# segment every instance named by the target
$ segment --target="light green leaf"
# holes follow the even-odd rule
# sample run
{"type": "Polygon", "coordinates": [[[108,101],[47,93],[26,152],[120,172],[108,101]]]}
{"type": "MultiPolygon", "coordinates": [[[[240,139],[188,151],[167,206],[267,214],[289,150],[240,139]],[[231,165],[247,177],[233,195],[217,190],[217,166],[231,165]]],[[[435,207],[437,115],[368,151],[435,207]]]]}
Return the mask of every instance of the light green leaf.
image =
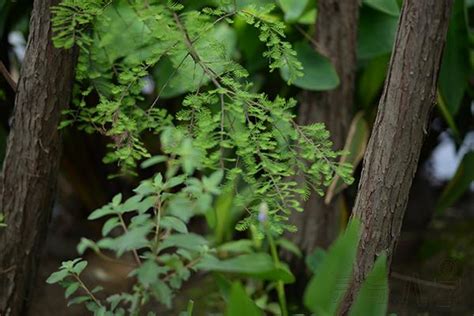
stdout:
{"type": "Polygon", "coordinates": [[[232,286],[229,301],[226,309],[225,316],[259,316],[264,315],[262,311],[258,308],[252,300],[246,293],[243,287],[238,282],[234,282],[232,286]]]}
{"type": "MultiPolygon", "coordinates": [[[[329,60],[318,53],[306,42],[299,42],[294,45],[294,48],[297,53],[298,60],[302,63],[304,76],[298,77],[292,84],[298,87],[308,90],[315,91],[330,90],[336,88],[339,84],[339,78],[335,69],[329,60]]],[[[282,78],[287,81],[290,79],[290,74],[287,67],[283,67],[280,71],[282,78]]]]}
{"type": "Polygon", "coordinates": [[[253,253],[251,254],[245,254],[230,259],[220,260],[215,257],[208,255],[203,258],[197,266],[198,269],[212,271],[234,273],[242,274],[265,280],[282,281],[286,283],[290,283],[294,282],[294,276],[285,265],[276,266],[273,261],[270,255],[263,253],[253,253]]]}
{"type": "Polygon", "coordinates": [[[159,250],[161,251],[170,247],[183,248],[188,250],[199,251],[203,247],[208,245],[208,241],[203,237],[199,235],[192,233],[187,234],[174,234],[167,237],[160,245],[159,250]]]}
{"type": "Polygon", "coordinates": [[[102,236],[107,236],[112,230],[120,225],[119,219],[117,217],[113,217],[113,218],[108,219],[102,228],[102,236]]]}
{"type": "Polygon", "coordinates": [[[242,240],[231,241],[223,244],[216,249],[220,252],[231,253],[252,253],[253,251],[253,241],[246,239],[240,239],[242,240]]]}
{"type": "Polygon", "coordinates": [[[166,216],[162,218],[161,219],[160,225],[164,228],[168,229],[172,229],[180,233],[184,233],[184,234],[188,233],[188,230],[186,224],[181,220],[175,217],[170,216],[166,216]]]}
{"type": "Polygon", "coordinates": [[[46,281],[49,284],[53,284],[61,281],[69,275],[69,272],[65,269],[61,269],[63,270],[60,270],[51,274],[46,281]]]}
{"type": "Polygon", "coordinates": [[[276,244],[282,248],[290,252],[295,255],[299,258],[303,257],[302,256],[301,250],[298,247],[298,246],[289,240],[284,238],[279,238],[281,239],[276,240],[276,244]]]}
{"type": "Polygon", "coordinates": [[[397,0],[364,0],[363,3],[375,9],[390,15],[399,17],[400,13],[400,9],[398,5],[397,0]]]}
{"type": "Polygon", "coordinates": [[[304,304],[309,310],[318,315],[335,315],[340,302],[349,284],[353,266],[356,255],[359,239],[360,225],[358,221],[352,221],[343,235],[340,236],[329,249],[323,261],[317,270],[317,274],[310,281],[305,291],[304,298],[304,304]]]}
{"type": "Polygon", "coordinates": [[[360,289],[349,313],[349,316],[378,316],[387,314],[388,297],[388,293],[387,260],[386,255],[384,254],[377,258],[372,271],[368,275],[366,279],[363,283],[361,289],[360,289]]]}
{"type": "Polygon", "coordinates": [[[301,16],[304,12],[309,0],[279,0],[278,2],[281,8],[285,14],[284,17],[285,21],[291,23],[296,22],[301,16]]]}
{"type": "Polygon", "coordinates": [[[72,283],[66,288],[65,293],[65,298],[67,298],[69,297],[77,291],[78,288],[79,290],[80,284],[77,282],[73,282],[75,283],[72,283]]]}
{"type": "Polygon", "coordinates": [[[85,269],[87,265],[87,261],[81,261],[77,263],[76,263],[73,269],[73,272],[79,275],[80,274],[81,274],[84,269],[85,269]]]}

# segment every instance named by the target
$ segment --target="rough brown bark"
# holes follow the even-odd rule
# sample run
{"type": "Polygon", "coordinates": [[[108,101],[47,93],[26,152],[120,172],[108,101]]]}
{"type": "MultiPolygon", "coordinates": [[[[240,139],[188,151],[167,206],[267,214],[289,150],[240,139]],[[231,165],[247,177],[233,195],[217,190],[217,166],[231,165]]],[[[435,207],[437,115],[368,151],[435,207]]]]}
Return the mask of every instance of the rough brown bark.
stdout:
{"type": "Polygon", "coordinates": [[[31,288],[39,262],[40,250],[46,236],[57,178],[60,152],[60,134],[57,127],[60,121],[61,111],[68,105],[71,93],[75,55],[72,51],[58,50],[54,48],[51,39],[50,7],[55,4],[57,0],[38,0],[34,2],[30,26],[30,31],[25,59],[21,71],[10,134],[8,139],[6,156],[4,161],[2,177],[0,181],[0,210],[5,214],[7,227],[0,230],[0,315],[13,316],[26,314],[27,307],[31,292],[31,288]]]}
{"type": "MultiPolygon", "coordinates": [[[[335,149],[343,149],[350,123],[354,96],[354,88],[356,64],[356,44],[359,4],[359,0],[318,0],[318,15],[316,28],[315,41],[321,52],[329,57],[335,67],[340,79],[340,84],[337,89],[318,93],[304,92],[298,115],[298,124],[309,124],[317,122],[324,122],[331,134],[335,149]]],[[[326,248],[335,238],[339,230],[340,214],[334,204],[326,205],[321,197],[313,192],[308,200],[304,204],[304,212],[293,215],[292,221],[298,228],[298,232],[288,236],[306,253],[311,252],[317,246],[326,248]]]]}
{"type": "Polygon", "coordinates": [[[376,120],[364,159],[364,165],[358,192],[352,216],[362,221],[362,234],[352,281],[342,312],[346,312],[363,280],[371,269],[377,256],[384,252],[391,258],[399,235],[411,185],[416,170],[424,136],[427,132],[430,111],[434,103],[435,99],[439,69],[449,21],[452,0],[435,1],[427,0],[405,0],[403,6],[394,48],[383,93],[380,101],[376,120]]]}

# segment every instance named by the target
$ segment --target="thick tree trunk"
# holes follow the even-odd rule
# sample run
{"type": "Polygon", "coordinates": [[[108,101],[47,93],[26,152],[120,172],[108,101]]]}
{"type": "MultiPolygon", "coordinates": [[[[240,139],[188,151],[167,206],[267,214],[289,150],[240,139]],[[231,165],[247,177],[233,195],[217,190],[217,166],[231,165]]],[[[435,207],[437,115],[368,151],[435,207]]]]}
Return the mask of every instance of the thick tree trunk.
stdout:
{"type": "Polygon", "coordinates": [[[58,128],[62,111],[69,103],[71,93],[75,57],[73,51],[58,50],[54,48],[51,39],[50,7],[58,2],[54,0],[36,0],[34,5],[30,22],[30,32],[25,59],[22,68],[15,103],[12,126],[8,140],[7,149],[0,186],[0,210],[5,214],[7,227],[0,229],[0,316],[25,315],[31,292],[31,287],[38,266],[41,247],[45,239],[57,180],[60,152],[60,135],[58,128]]]}
{"type": "MultiPolygon", "coordinates": [[[[359,0],[319,0],[315,40],[317,44],[332,62],[340,78],[340,86],[336,89],[319,93],[305,92],[303,98],[298,115],[299,124],[309,124],[317,122],[324,122],[331,133],[331,138],[334,143],[334,148],[343,149],[349,127],[354,97],[354,88],[356,64],[356,44],[359,4],[359,0]]],[[[292,221],[298,228],[298,232],[289,236],[305,253],[311,252],[317,245],[326,248],[336,238],[340,224],[340,214],[334,204],[326,205],[321,197],[313,192],[304,205],[304,212],[293,215],[292,221]]]]}
{"type": "Polygon", "coordinates": [[[361,283],[372,268],[376,257],[384,252],[391,258],[399,235],[411,185],[416,170],[424,136],[427,132],[430,112],[435,100],[439,69],[449,21],[452,0],[435,1],[427,0],[405,0],[404,2],[393,52],[383,93],[380,101],[376,120],[364,159],[364,165],[356,201],[352,216],[361,220],[363,229],[353,276],[353,281],[347,295],[343,312],[346,311],[361,283]]]}

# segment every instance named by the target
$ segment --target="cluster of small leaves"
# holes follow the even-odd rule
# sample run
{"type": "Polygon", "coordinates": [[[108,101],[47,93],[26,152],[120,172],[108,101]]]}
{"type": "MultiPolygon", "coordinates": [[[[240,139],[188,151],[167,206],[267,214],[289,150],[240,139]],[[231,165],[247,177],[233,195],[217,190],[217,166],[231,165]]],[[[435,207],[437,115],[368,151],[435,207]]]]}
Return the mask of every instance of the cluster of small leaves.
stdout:
{"type": "MultiPolygon", "coordinates": [[[[336,174],[346,181],[351,181],[350,166],[336,162],[341,153],[333,151],[328,133],[322,124],[300,126],[294,122],[295,101],[280,98],[270,99],[264,94],[255,92],[251,83],[247,81],[248,72],[235,62],[223,43],[207,35],[220,26],[229,24],[236,15],[260,30],[260,38],[268,47],[267,57],[271,60],[271,68],[285,67],[290,70],[290,81],[300,75],[301,67],[292,48],[284,39],[284,24],[270,16],[271,6],[255,6],[235,7],[230,11],[226,9],[187,10],[182,5],[152,1],[137,1],[121,2],[105,11],[103,19],[94,24],[92,35],[80,35],[90,37],[88,55],[82,53],[79,74],[81,87],[79,106],[70,113],[88,132],[97,131],[110,137],[112,150],[105,158],[106,162],[118,162],[127,170],[133,169],[137,161],[151,157],[142,141],[142,134],[146,131],[161,135],[164,152],[171,158],[153,157],[155,162],[166,160],[171,175],[180,163],[189,176],[194,170],[193,161],[199,161],[205,170],[221,170],[227,182],[239,182],[252,191],[252,201],[245,206],[249,215],[236,227],[242,230],[259,223],[259,206],[265,203],[268,207],[267,221],[272,232],[280,234],[285,230],[295,230],[286,222],[292,210],[301,211],[300,201],[307,196],[310,188],[320,193],[336,174]],[[188,92],[183,101],[181,110],[173,119],[159,104],[161,93],[178,77],[183,78],[188,92]],[[168,78],[156,83],[161,89],[151,105],[146,103],[142,94],[143,80],[153,68],[162,68],[168,65],[173,69],[168,78]],[[133,36],[138,29],[143,39],[138,46],[127,42],[134,50],[120,44],[121,37],[113,32],[121,27],[122,19],[133,36]],[[99,95],[99,103],[95,106],[86,105],[85,98],[93,92],[99,95]],[[178,163],[175,157],[181,157],[178,163]]],[[[144,237],[149,232],[142,226],[144,237]]]]}
{"type": "Polygon", "coordinates": [[[52,28],[55,35],[53,40],[56,47],[68,49],[76,45],[82,48],[87,48],[90,44],[90,37],[87,35],[89,27],[96,17],[101,15],[106,7],[111,4],[112,0],[64,0],[59,4],[52,8],[52,28]]]}
{"type": "Polygon", "coordinates": [[[290,43],[284,41],[285,35],[285,24],[269,13],[274,9],[274,5],[258,6],[253,5],[239,11],[239,16],[243,17],[247,23],[259,29],[260,33],[259,39],[266,44],[268,49],[264,56],[270,59],[270,70],[285,68],[289,70],[289,83],[293,82],[304,74],[302,72],[303,68],[301,62],[298,61],[297,55],[290,43]]]}
{"type": "MultiPolygon", "coordinates": [[[[95,241],[83,238],[78,247],[79,254],[83,255],[87,249],[94,251],[98,256],[114,261],[129,253],[133,258],[135,267],[130,275],[137,281],[131,293],[122,293],[110,296],[103,302],[93,295],[102,289],[89,290],[80,278],[80,274],[86,266],[86,262],[80,259],[64,263],[58,272],[54,272],[48,280],[49,283],[60,283],[66,290],[66,298],[70,298],[80,287],[86,295],[75,296],[69,303],[85,303],[88,308],[97,314],[108,315],[124,315],[126,306],[130,315],[138,315],[143,306],[153,299],[170,307],[173,292],[181,287],[183,281],[186,281],[202,257],[210,251],[207,240],[201,236],[188,232],[187,223],[192,216],[206,212],[212,207],[213,197],[221,192],[219,186],[223,175],[221,171],[214,172],[209,177],[195,178],[190,175],[200,164],[199,159],[191,159],[185,154],[190,144],[188,139],[181,138],[181,142],[176,145],[177,151],[181,151],[183,155],[165,159],[171,164],[164,178],[160,172],[152,179],[144,181],[134,190],[134,195],[124,201],[121,194],[116,195],[111,202],[90,214],[89,220],[105,220],[102,230],[102,239],[95,241]],[[109,257],[109,253],[113,253],[117,258],[109,257]]],[[[162,140],[166,145],[181,137],[178,130],[163,133],[162,140]]],[[[148,161],[149,166],[159,161],[154,156],[154,161],[148,161]]]]}

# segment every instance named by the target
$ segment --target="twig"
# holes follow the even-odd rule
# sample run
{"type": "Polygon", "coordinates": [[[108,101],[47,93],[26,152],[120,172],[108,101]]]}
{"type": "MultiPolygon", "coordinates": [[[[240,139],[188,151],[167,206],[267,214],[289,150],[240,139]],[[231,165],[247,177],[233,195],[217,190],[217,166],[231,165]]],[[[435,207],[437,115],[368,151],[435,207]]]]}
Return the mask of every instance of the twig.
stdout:
{"type": "Polygon", "coordinates": [[[16,94],[17,91],[17,84],[10,74],[8,70],[2,61],[0,61],[0,72],[6,80],[12,89],[16,94]]]}

